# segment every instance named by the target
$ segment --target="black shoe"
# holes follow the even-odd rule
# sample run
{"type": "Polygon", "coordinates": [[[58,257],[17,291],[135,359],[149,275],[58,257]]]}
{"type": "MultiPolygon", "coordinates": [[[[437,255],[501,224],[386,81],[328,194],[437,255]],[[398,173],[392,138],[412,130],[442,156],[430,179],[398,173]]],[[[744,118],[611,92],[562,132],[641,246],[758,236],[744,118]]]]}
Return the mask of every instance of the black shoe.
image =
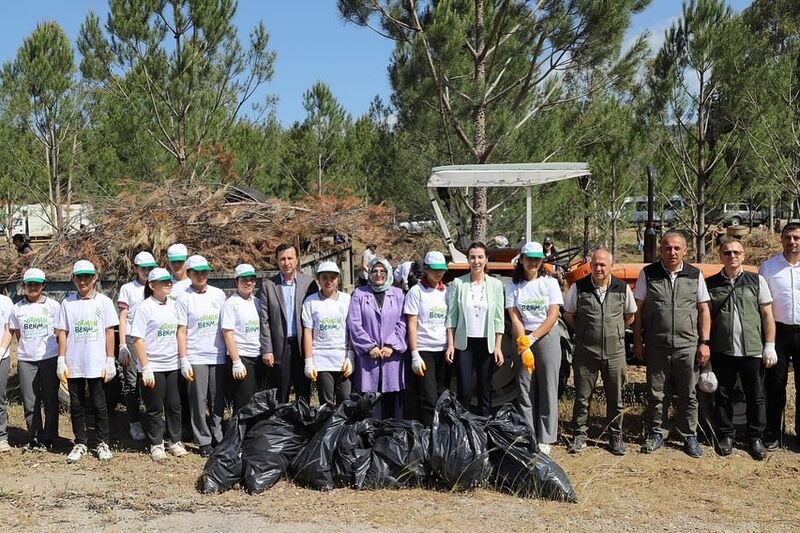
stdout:
{"type": "Polygon", "coordinates": [[[199,447],[199,455],[204,458],[206,458],[210,456],[213,451],[213,448],[211,444],[207,444],[199,447]]]}
{"type": "Polygon", "coordinates": [[[654,433],[647,439],[646,439],[641,448],[641,453],[649,454],[653,453],[663,447],[663,436],[659,433],[654,433]]]}
{"type": "Polygon", "coordinates": [[[761,439],[757,438],[753,438],[750,442],[750,448],[749,450],[752,457],[757,460],[765,460],[767,453],[763,443],[761,439]]]}
{"type": "Polygon", "coordinates": [[[718,451],[721,456],[727,456],[731,454],[733,450],[733,440],[729,437],[722,437],[718,443],[718,451]]]}
{"type": "Polygon", "coordinates": [[[691,457],[696,458],[702,457],[703,453],[697,440],[697,436],[688,436],[685,441],[684,448],[685,453],[691,457]]]}
{"type": "Polygon", "coordinates": [[[774,439],[766,436],[763,440],[763,444],[766,449],[772,451],[778,450],[780,447],[780,443],[778,439],[774,439]]]}
{"type": "Polygon", "coordinates": [[[586,447],[586,437],[583,435],[576,435],[573,440],[568,451],[572,454],[577,454],[586,447]]]}
{"type": "Polygon", "coordinates": [[[36,453],[48,451],[47,447],[46,447],[37,440],[33,439],[27,443],[21,448],[24,453],[36,453]]]}
{"type": "Polygon", "coordinates": [[[609,450],[613,455],[622,456],[626,455],[626,449],[622,439],[622,435],[618,433],[612,433],[612,434],[609,440],[609,450]]]}

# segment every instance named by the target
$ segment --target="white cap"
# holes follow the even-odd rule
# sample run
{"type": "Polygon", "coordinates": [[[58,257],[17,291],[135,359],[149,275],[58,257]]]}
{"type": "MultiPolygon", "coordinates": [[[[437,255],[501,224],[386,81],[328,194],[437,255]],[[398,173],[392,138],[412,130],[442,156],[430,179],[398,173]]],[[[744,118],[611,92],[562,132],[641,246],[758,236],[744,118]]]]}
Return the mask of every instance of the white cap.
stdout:
{"type": "Polygon", "coordinates": [[[716,391],[718,386],[718,382],[716,377],[712,369],[706,366],[699,374],[698,387],[702,391],[708,393],[712,393],[716,391]]]}
{"type": "Polygon", "coordinates": [[[248,264],[239,264],[235,269],[234,274],[234,278],[247,277],[256,277],[257,275],[255,269],[252,265],[248,264]]]}
{"type": "Polygon", "coordinates": [[[158,267],[150,271],[148,275],[148,281],[164,281],[171,280],[173,279],[172,275],[164,268],[158,267]]]}
{"type": "Polygon", "coordinates": [[[44,283],[45,279],[45,273],[41,270],[37,268],[30,268],[25,271],[23,277],[23,283],[31,282],[40,283],[44,283]]]}
{"type": "Polygon", "coordinates": [[[524,244],[521,250],[521,254],[531,258],[543,259],[544,255],[543,248],[541,244],[537,242],[528,242],[524,244]]]}
{"type": "Polygon", "coordinates": [[[186,266],[187,270],[204,271],[210,270],[211,268],[206,258],[200,255],[193,255],[188,258],[186,262],[186,266]]]}
{"type": "Polygon", "coordinates": [[[335,262],[329,261],[322,261],[318,266],[316,270],[316,274],[318,275],[322,273],[334,273],[340,275],[341,273],[339,268],[335,262]]]}
{"type": "Polygon", "coordinates": [[[94,265],[90,261],[86,260],[80,260],[75,262],[73,266],[72,273],[74,275],[85,274],[89,274],[93,275],[97,273],[94,265]]]}
{"type": "Polygon", "coordinates": [[[157,262],[152,254],[146,251],[141,251],[135,256],[134,260],[134,264],[139,267],[154,267],[158,266],[157,262]]]}
{"type": "Polygon", "coordinates": [[[444,256],[441,252],[435,251],[429,251],[425,256],[423,261],[424,265],[433,270],[447,270],[447,263],[444,256]]]}
{"type": "Polygon", "coordinates": [[[167,253],[168,261],[172,262],[175,261],[185,261],[188,256],[188,251],[186,246],[180,243],[176,243],[168,247],[167,253]]]}

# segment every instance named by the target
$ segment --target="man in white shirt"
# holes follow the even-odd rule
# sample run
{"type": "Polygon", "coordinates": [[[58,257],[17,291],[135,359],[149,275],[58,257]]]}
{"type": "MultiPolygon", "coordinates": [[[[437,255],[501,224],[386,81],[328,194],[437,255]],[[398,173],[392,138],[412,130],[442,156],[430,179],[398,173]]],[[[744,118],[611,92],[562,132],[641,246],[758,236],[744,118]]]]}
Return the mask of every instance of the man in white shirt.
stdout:
{"type": "MultiPolygon", "coordinates": [[[[773,300],[773,314],[776,325],[775,347],[777,352],[774,364],[765,371],[766,427],[763,440],[765,448],[772,450],[777,449],[781,444],[783,433],[783,414],[786,404],[786,392],[789,362],[793,361],[796,378],[799,369],[798,360],[800,356],[800,222],[789,222],[782,228],[781,237],[783,252],[762,263],[759,272],[768,284],[773,300]]],[[[795,378],[795,435],[800,429],[800,389],[795,378]]]]}

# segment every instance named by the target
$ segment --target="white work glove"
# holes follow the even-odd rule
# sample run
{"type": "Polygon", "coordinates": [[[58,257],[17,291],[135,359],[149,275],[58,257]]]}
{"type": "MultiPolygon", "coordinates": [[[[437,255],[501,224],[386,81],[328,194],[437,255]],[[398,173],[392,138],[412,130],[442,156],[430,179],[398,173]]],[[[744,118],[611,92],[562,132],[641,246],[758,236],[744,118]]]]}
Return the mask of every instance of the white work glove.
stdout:
{"type": "Polygon", "coordinates": [[[60,381],[65,385],[67,384],[67,380],[69,377],[69,370],[66,364],[66,360],[65,356],[59,356],[57,359],[57,375],[60,381]]]}
{"type": "Polygon", "coordinates": [[[104,369],[101,374],[101,376],[106,384],[113,380],[117,373],[117,371],[114,357],[107,357],[106,360],[104,369]]]}
{"type": "Polygon", "coordinates": [[[775,348],[775,342],[768,342],[764,344],[762,352],[762,358],[763,364],[766,368],[770,368],[777,364],[778,357],[775,348]]]}
{"type": "Polygon", "coordinates": [[[153,371],[150,369],[149,365],[145,365],[140,371],[141,378],[142,380],[142,384],[146,387],[151,389],[155,387],[155,379],[153,371]]]}
{"type": "Polygon", "coordinates": [[[189,361],[188,357],[180,358],[180,367],[181,373],[185,379],[185,380],[189,382],[193,382],[193,369],[191,364],[189,361]]]}
{"type": "Polygon", "coordinates": [[[352,375],[354,368],[354,360],[355,356],[353,350],[348,350],[346,356],[345,360],[342,367],[342,374],[344,378],[348,378],[352,375]]]}
{"type": "Polygon", "coordinates": [[[529,333],[530,344],[531,342],[531,348],[539,339],[533,335],[533,333],[531,333],[530,335],[529,333]]]}
{"type": "Polygon", "coordinates": [[[315,382],[317,378],[317,371],[315,366],[313,362],[313,357],[309,357],[305,359],[304,368],[304,372],[306,377],[315,382]]]}
{"type": "Polygon", "coordinates": [[[426,365],[423,359],[422,359],[418,350],[412,350],[411,353],[412,358],[411,363],[413,373],[418,376],[423,377],[425,372],[427,369],[426,365]]]}
{"type": "Polygon", "coordinates": [[[245,366],[240,359],[232,362],[232,375],[237,381],[241,381],[245,379],[247,375],[247,370],[245,366]]]}
{"type": "Polygon", "coordinates": [[[124,343],[119,345],[119,352],[118,350],[119,361],[122,366],[127,367],[131,362],[131,353],[126,343],[124,343]]]}

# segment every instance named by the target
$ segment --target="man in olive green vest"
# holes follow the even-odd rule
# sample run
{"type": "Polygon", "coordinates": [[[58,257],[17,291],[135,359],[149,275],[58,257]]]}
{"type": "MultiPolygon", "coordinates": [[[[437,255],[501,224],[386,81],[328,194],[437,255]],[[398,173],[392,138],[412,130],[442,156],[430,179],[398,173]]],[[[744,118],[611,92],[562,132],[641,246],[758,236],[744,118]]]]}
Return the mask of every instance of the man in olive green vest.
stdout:
{"type": "Polygon", "coordinates": [[[775,325],[772,312],[772,297],[766,280],[758,274],[744,271],[742,267],[745,256],[743,244],[738,239],[729,239],[721,244],[719,254],[724,269],[706,281],[711,300],[711,361],[718,380],[714,409],[718,435],[718,452],[724,456],[732,454],[735,432],[732,413],[732,396],[737,377],[741,379],[746,405],[748,449],[753,458],[760,460],[766,459],[766,450],[762,441],[762,435],[766,426],[766,414],[763,382],[766,366],[771,366],[771,354],[775,354],[775,325]]]}
{"type": "Polygon", "coordinates": [[[633,326],[634,357],[645,362],[649,397],[645,425],[645,438],[642,453],[652,453],[663,446],[667,433],[662,427],[673,393],[676,398],[675,427],[685,440],[684,451],[693,458],[700,458],[703,453],[697,441],[698,404],[695,390],[700,369],[706,365],[710,357],[710,325],[709,296],[702,273],[696,267],[684,262],[687,241],[681,233],[671,231],[664,234],[660,244],[660,261],[642,268],[633,293],[638,307],[633,326]]]}
{"type": "Polygon", "coordinates": [[[622,392],[625,376],[625,328],[633,322],[636,306],[632,291],[625,282],[611,275],[613,260],[611,253],[605,249],[597,249],[591,256],[591,273],[570,286],[564,305],[564,320],[575,332],[575,351],[573,359],[575,390],[572,423],[574,438],[570,449],[570,453],[579,453],[586,445],[588,413],[590,401],[599,372],[602,378],[606,399],[606,423],[610,431],[609,450],[616,455],[624,455],[626,452],[622,437],[622,425],[623,409],[622,392]]]}

